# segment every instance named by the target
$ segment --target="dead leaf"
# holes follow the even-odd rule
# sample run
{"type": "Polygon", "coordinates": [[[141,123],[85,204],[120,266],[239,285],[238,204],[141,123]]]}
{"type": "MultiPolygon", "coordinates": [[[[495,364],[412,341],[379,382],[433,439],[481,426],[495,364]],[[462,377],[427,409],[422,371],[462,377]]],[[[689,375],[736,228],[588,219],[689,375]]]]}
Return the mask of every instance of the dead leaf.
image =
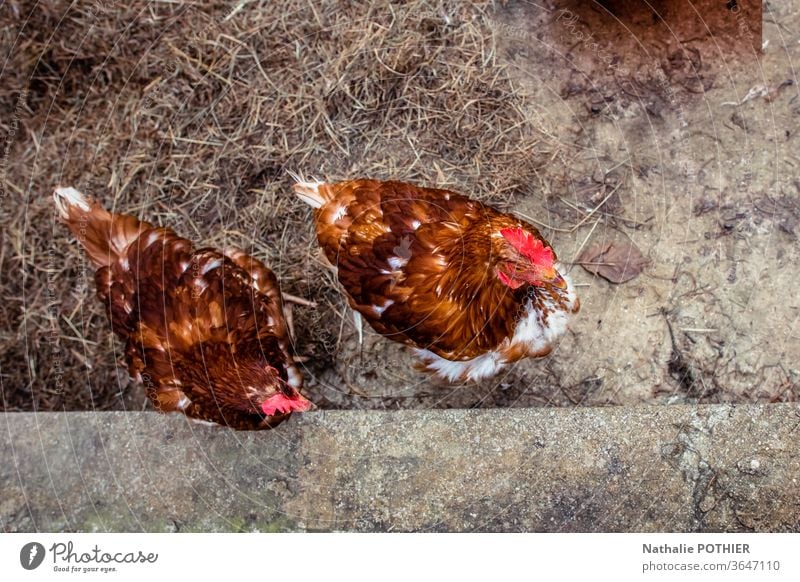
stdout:
{"type": "Polygon", "coordinates": [[[600,276],[613,283],[620,284],[631,280],[640,274],[649,262],[632,242],[611,242],[599,243],[595,242],[583,251],[576,262],[589,272],[600,276]]]}

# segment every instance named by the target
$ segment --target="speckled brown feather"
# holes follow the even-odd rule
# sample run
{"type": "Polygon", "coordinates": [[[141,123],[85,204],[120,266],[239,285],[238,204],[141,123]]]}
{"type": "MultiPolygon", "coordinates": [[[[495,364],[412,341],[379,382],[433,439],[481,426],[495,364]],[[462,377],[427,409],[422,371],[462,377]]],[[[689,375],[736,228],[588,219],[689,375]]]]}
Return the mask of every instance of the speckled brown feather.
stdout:
{"type": "MultiPolygon", "coordinates": [[[[337,268],[339,280],[352,306],[380,333],[395,340],[428,350],[447,360],[468,360],[495,349],[512,336],[527,297],[542,303],[548,299],[564,303],[558,295],[543,287],[532,294],[525,287],[513,291],[495,276],[491,260],[501,252],[496,234],[502,228],[522,227],[550,247],[532,225],[454,192],[414,186],[406,183],[356,180],[319,186],[319,196],[323,202],[315,211],[318,240],[328,259],[337,268]]],[[[543,356],[551,348],[530,354],[523,346],[515,345],[504,356],[508,362],[527,356],[543,356]]]]}
{"type": "Polygon", "coordinates": [[[274,274],[257,260],[236,249],[222,253],[210,248],[194,249],[192,243],[166,228],[158,228],[129,216],[108,213],[93,202],[89,213],[74,207],[67,208],[65,222],[84,245],[93,261],[99,266],[96,276],[98,298],[105,304],[113,331],[127,344],[125,350],[131,375],[143,381],[148,396],[160,411],[181,411],[191,417],[240,429],[263,429],[278,425],[288,414],[265,417],[258,405],[293,379],[296,389],[301,381],[301,375],[292,362],[291,346],[283,315],[280,291],[274,274]],[[108,242],[108,232],[113,233],[113,242],[108,242]]]}

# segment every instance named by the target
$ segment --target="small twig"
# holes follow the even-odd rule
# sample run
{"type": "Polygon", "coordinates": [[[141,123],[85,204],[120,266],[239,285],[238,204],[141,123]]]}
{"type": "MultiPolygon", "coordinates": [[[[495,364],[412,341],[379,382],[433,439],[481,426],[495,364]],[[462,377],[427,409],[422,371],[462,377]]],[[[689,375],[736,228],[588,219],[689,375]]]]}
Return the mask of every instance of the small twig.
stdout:
{"type": "Polygon", "coordinates": [[[576,252],[574,253],[572,263],[575,263],[584,247],[594,232],[600,220],[596,220],[593,225],[590,231],[581,244],[578,248],[576,252]]]}
{"type": "Polygon", "coordinates": [[[710,333],[719,331],[718,329],[712,328],[679,328],[681,332],[703,333],[710,333]]]}

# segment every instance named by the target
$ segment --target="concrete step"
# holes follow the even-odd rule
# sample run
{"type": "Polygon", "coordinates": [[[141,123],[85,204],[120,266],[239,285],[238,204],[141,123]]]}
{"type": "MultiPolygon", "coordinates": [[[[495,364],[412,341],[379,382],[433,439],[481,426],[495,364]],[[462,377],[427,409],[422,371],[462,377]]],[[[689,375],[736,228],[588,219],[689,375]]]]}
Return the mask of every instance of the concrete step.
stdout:
{"type": "Polygon", "coordinates": [[[269,531],[299,530],[416,531],[800,531],[800,409],[797,405],[739,406],[716,405],[627,408],[372,411],[327,411],[297,415],[272,432],[239,433],[154,413],[5,413],[0,422],[3,444],[0,454],[0,528],[6,531],[269,531]]]}

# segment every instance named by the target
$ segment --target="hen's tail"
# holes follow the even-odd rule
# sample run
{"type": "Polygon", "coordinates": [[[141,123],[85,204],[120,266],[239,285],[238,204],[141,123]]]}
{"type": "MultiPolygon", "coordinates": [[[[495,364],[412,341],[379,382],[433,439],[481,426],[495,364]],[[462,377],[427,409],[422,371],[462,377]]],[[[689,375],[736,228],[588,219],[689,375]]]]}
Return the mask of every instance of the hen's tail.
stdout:
{"type": "Polygon", "coordinates": [[[107,266],[127,255],[128,246],[137,239],[143,231],[153,227],[129,215],[112,214],[104,209],[95,201],[71,187],[58,187],[53,194],[58,213],[73,234],[85,249],[90,258],[98,267],[107,266]]]}
{"type": "Polygon", "coordinates": [[[314,180],[308,181],[296,173],[289,171],[289,173],[295,181],[294,192],[300,199],[314,208],[320,208],[334,197],[334,193],[328,184],[314,180]]]}

